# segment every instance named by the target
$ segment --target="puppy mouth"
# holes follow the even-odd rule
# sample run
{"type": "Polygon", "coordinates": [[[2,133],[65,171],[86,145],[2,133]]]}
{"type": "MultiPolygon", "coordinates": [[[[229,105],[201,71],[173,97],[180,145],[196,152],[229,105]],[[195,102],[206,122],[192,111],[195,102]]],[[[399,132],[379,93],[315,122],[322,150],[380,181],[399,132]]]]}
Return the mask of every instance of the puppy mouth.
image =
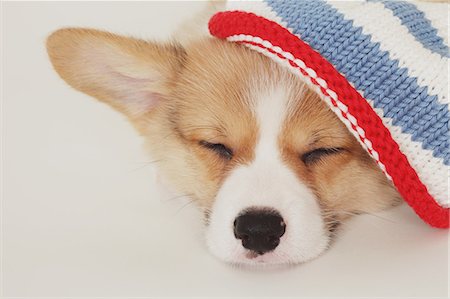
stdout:
{"type": "Polygon", "coordinates": [[[235,266],[239,267],[253,269],[251,268],[264,269],[272,269],[274,268],[279,269],[296,265],[297,265],[303,262],[297,262],[290,259],[286,259],[282,258],[276,250],[268,252],[261,254],[255,251],[250,250],[246,250],[233,258],[229,263],[235,266]]]}
{"type": "Polygon", "coordinates": [[[266,266],[271,265],[278,265],[283,264],[278,261],[273,261],[274,255],[274,251],[268,252],[263,253],[252,250],[246,250],[242,255],[242,257],[239,263],[242,265],[262,265],[266,266]]]}
{"type": "Polygon", "coordinates": [[[246,258],[252,260],[250,259],[254,259],[261,255],[262,255],[262,254],[255,251],[251,251],[251,250],[247,252],[246,251],[245,256],[246,258]]]}

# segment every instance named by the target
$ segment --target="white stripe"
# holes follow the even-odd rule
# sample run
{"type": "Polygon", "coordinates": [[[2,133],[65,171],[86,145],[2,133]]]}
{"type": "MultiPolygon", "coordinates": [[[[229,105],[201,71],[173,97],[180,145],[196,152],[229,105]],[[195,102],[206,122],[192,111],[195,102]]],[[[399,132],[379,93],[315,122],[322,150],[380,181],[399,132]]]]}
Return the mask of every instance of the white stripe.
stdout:
{"type": "Polygon", "coordinates": [[[448,85],[448,78],[449,60],[427,49],[410,34],[405,26],[401,25],[401,20],[394,16],[392,11],[384,7],[382,3],[374,2],[348,2],[328,1],[328,3],[334,7],[345,16],[346,19],[353,21],[354,26],[362,27],[363,33],[372,37],[372,41],[380,43],[380,49],[389,53],[391,59],[398,59],[400,67],[407,68],[410,76],[417,77],[418,81],[418,85],[423,87],[427,86],[430,94],[437,95],[440,103],[449,104],[448,85]]]}
{"type": "Polygon", "coordinates": [[[207,244],[215,255],[227,261],[254,265],[263,262],[267,264],[290,263],[304,262],[320,254],[326,247],[329,241],[324,225],[317,199],[312,190],[298,178],[294,171],[283,161],[278,142],[282,127],[289,112],[289,105],[288,88],[281,83],[277,86],[255,84],[251,87],[251,95],[254,115],[258,125],[258,139],[255,148],[253,161],[246,165],[240,165],[232,170],[219,189],[211,212],[210,223],[206,231],[207,244]],[[246,258],[247,250],[242,246],[242,242],[234,236],[232,224],[237,216],[250,208],[268,208],[279,212],[288,227],[275,251],[250,259],[246,258]]]}

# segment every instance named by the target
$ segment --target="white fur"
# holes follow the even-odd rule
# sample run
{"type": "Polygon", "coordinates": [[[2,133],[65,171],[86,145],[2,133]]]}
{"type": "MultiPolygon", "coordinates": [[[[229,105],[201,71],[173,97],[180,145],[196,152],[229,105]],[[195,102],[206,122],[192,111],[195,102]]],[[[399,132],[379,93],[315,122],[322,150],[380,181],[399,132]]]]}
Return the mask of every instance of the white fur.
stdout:
{"type": "Polygon", "coordinates": [[[206,233],[207,243],[214,255],[228,262],[239,264],[276,264],[304,262],[317,256],[326,249],[329,239],[315,195],[298,178],[295,174],[281,159],[278,141],[281,127],[288,111],[288,103],[287,88],[270,88],[260,96],[255,97],[255,112],[259,127],[259,137],[255,150],[255,159],[248,165],[244,165],[237,168],[228,176],[218,193],[211,215],[210,222],[206,233]],[[233,232],[233,223],[236,217],[244,210],[250,207],[267,207],[277,210],[283,218],[286,224],[286,233],[281,237],[280,244],[275,250],[255,258],[246,257],[248,250],[243,247],[240,240],[236,239],[233,232]]]}

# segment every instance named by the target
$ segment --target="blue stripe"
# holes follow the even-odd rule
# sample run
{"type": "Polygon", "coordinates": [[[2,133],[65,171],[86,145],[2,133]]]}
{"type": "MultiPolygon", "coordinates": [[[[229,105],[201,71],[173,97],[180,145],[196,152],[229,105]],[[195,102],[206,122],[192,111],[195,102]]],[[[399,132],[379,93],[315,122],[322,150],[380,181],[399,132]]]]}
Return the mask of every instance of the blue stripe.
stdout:
{"type": "Polygon", "coordinates": [[[399,66],[398,60],[390,59],[388,52],[380,50],[379,43],[372,42],[370,35],[362,34],[362,28],[354,26],[352,21],[344,19],[343,15],[334,8],[322,0],[308,1],[288,0],[284,1],[274,0],[264,0],[287,24],[289,28],[323,56],[359,90],[363,92],[365,98],[373,100],[374,106],[383,110],[385,116],[393,119],[393,125],[401,127],[403,133],[411,134],[413,140],[421,143],[424,149],[432,150],[433,156],[443,159],[446,165],[450,165],[449,133],[450,115],[448,105],[440,104],[436,95],[429,95],[427,87],[420,87],[415,77],[408,76],[408,70],[399,66]]]}
{"type": "Polygon", "coordinates": [[[418,41],[426,48],[444,57],[450,57],[449,47],[445,45],[443,39],[437,33],[437,29],[433,27],[430,21],[426,17],[424,13],[417,8],[414,4],[403,1],[377,0],[368,0],[371,1],[375,1],[383,3],[385,7],[391,10],[396,17],[400,19],[402,25],[406,26],[408,30],[415,38],[418,41]]]}

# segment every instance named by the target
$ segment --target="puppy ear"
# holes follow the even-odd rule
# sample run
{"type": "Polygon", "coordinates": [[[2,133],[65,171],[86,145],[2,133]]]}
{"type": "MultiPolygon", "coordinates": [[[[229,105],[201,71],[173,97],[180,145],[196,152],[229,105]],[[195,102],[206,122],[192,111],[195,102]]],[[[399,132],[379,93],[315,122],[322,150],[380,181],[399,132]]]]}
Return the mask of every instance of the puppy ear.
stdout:
{"type": "Polygon", "coordinates": [[[171,79],[182,66],[185,54],[183,49],[179,46],[173,45],[161,45],[136,39],[120,36],[105,32],[88,29],[60,29],[47,38],[47,50],[54,68],[63,79],[74,88],[99,99],[120,111],[132,119],[136,119],[150,111],[169,93],[169,87],[171,79]]]}

